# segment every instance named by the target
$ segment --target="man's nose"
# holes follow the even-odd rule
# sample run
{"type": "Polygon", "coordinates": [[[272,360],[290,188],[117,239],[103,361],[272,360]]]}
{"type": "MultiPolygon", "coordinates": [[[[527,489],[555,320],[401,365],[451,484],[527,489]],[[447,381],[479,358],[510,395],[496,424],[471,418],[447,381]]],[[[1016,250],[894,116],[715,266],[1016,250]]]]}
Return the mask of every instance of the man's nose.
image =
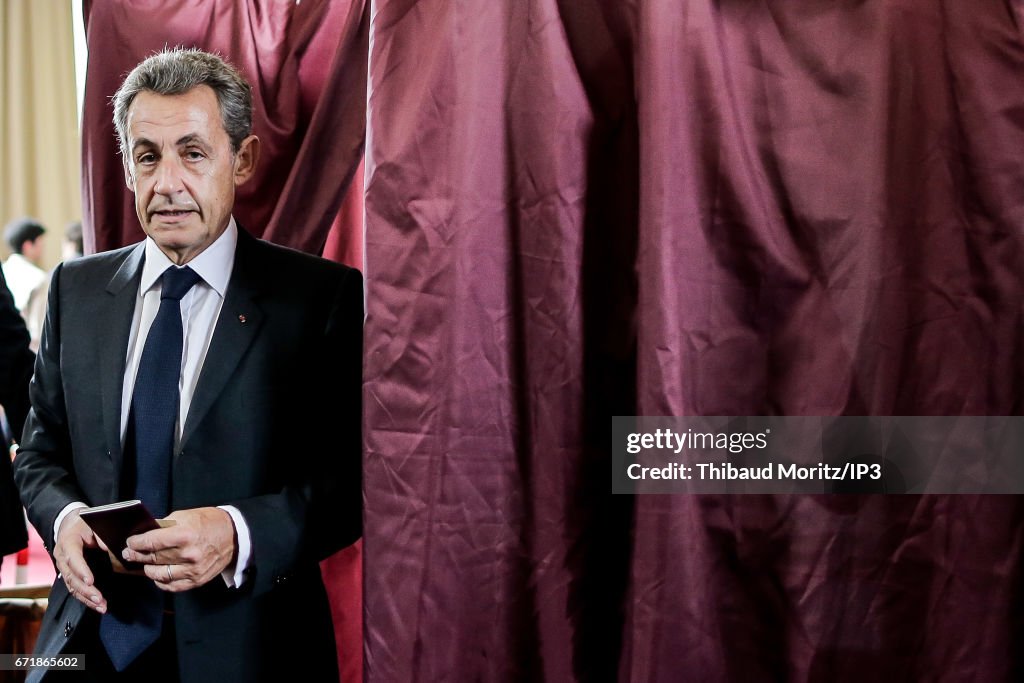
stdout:
{"type": "Polygon", "coordinates": [[[158,194],[171,196],[183,189],[181,169],[179,165],[174,158],[169,159],[165,158],[161,159],[156,170],[154,191],[158,194]]]}

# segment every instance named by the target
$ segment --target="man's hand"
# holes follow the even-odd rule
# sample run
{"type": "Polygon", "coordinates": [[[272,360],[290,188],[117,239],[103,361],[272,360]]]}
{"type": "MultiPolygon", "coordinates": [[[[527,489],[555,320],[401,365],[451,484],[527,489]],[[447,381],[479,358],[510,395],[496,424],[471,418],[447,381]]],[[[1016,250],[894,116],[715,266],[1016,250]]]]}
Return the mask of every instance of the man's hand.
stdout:
{"type": "Polygon", "coordinates": [[[234,525],[228,512],[215,507],[205,507],[174,512],[166,518],[177,522],[174,526],[151,531],[127,538],[128,547],[123,554],[124,559],[143,563],[146,576],[155,581],[158,588],[172,592],[186,591],[203,585],[217,576],[234,561],[237,551],[237,542],[234,525]]]}
{"type": "Polygon", "coordinates": [[[61,522],[55,543],[54,554],[56,565],[71,595],[91,609],[103,614],[107,608],[106,601],[94,584],[94,576],[84,557],[84,548],[105,548],[89,527],[80,517],[80,508],[69,513],[61,522]]]}

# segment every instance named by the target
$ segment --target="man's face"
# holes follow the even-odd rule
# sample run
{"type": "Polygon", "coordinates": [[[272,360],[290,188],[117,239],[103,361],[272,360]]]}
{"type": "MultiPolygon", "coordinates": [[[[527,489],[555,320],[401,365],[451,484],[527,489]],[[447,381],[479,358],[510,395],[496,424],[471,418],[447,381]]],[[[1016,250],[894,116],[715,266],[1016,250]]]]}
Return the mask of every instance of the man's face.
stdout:
{"type": "Polygon", "coordinates": [[[45,242],[45,234],[38,236],[35,240],[23,242],[21,253],[23,257],[29,261],[37,265],[41,262],[44,250],[45,242]]]}
{"type": "Polygon", "coordinates": [[[251,135],[243,141],[237,153],[233,153],[229,137],[223,126],[216,94],[209,86],[201,85],[183,94],[166,96],[144,91],[135,97],[128,111],[127,124],[127,149],[124,159],[126,182],[134,194],[137,214],[144,231],[174,263],[181,265],[188,262],[216,240],[224,231],[229,223],[236,187],[251,178],[258,155],[258,139],[251,135]]]}

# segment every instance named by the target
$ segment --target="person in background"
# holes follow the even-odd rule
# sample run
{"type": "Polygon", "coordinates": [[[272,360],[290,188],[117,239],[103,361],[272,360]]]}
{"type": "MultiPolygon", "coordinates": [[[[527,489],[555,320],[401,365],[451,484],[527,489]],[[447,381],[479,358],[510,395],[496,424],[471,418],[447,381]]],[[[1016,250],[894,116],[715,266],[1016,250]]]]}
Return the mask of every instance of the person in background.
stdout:
{"type": "Polygon", "coordinates": [[[27,545],[27,539],[24,515],[12,477],[10,457],[8,453],[10,435],[20,435],[28,408],[28,390],[35,355],[29,350],[29,336],[22,318],[15,307],[13,298],[7,286],[2,268],[0,270],[0,400],[7,434],[0,458],[0,565],[4,556],[19,551],[27,545]]]}
{"type": "MultiPolygon", "coordinates": [[[[169,49],[147,58],[128,75],[112,100],[127,185],[147,239],[135,245],[62,263],[54,271],[24,437],[14,465],[21,497],[58,570],[36,645],[38,657],[84,652],[87,670],[71,680],[222,683],[289,680],[299,670],[314,671],[318,681],[337,681],[335,638],[319,561],[361,536],[361,388],[363,293],[359,271],[254,238],[232,216],[236,188],[253,178],[261,145],[252,131],[252,88],[235,69],[216,56],[194,49],[169,49]],[[115,574],[94,533],[80,516],[82,508],[135,499],[175,525],[130,537],[122,558],[144,564],[144,576],[115,574]]],[[[27,680],[59,680],[63,672],[36,669],[27,680]]]]}
{"type": "Polygon", "coordinates": [[[14,220],[7,224],[4,231],[4,238],[12,252],[3,265],[8,285],[13,296],[15,305],[19,311],[24,311],[31,295],[46,280],[47,274],[40,266],[43,255],[46,230],[36,219],[27,217],[14,220]]]}
{"type": "Polygon", "coordinates": [[[84,255],[83,229],[81,221],[75,221],[68,224],[65,230],[62,246],[62,261],[68,261],[80,257],[84,255]]]}
{"type": "MultiPolygon", "coordinates": [[[[30,346],[33,352],[38,351],[45,315],[49,285],[53,270],[47,273],[45,278],[31,293],[26,304],[21,311],[30,335],[30,346]]],[[[61,246],[62,261],[69,261],[84,255],[82,226],[81,222],[76,221],[68,224],[66,228],[61,246]]]]}

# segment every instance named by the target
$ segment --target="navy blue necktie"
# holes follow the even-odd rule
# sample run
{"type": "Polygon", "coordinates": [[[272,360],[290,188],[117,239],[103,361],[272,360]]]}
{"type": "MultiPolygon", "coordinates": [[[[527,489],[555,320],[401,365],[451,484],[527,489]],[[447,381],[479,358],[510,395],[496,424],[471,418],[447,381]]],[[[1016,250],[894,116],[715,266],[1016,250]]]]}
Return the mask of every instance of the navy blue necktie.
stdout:
{"type": "MultiPolygon", "coordinates": [[[[201,278],[191,269],[171,266],[162,275],[160,307],[149,331],[140,361],[133,391],[126,447],[126,464],[134,471],[133,496],[141,500],[156,518],[166,516],[170,511],[170,482],[175,433],[179,410],[179,384],[183,346],[180,300],[201,278]]],[[[108,602],[109,611],[101,618],[100,637],[116,670],[122,671],[160,637],[163,618],[163,593],[147,579],[133,579],[129,577],[121,581],[108,602]]]]}

